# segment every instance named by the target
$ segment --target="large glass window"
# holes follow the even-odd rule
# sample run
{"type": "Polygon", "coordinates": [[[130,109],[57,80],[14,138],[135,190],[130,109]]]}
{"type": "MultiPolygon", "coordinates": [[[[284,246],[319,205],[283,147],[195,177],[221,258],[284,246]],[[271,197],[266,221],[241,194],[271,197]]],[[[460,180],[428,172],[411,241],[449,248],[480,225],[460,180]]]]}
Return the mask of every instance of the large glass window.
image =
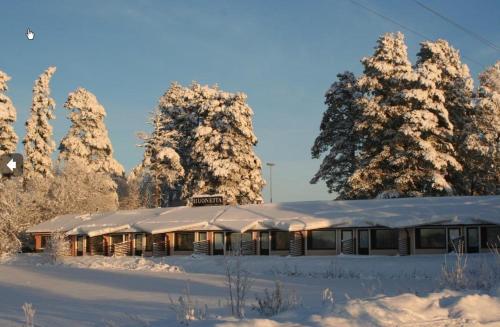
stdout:
{"type": "Polygon", "coordinates": [[[184,233],[176,233],[175,236],[175,244],[174,249],[177,251],[192,251],[193,249],[194,236],[194,232],[188,232],[184,233]]]}
{"type": "Polygon", "coordinates": [[[199,232],[198,235],[198,240],[201,241],[206,241],[207,239],[207,233],[205,232],[199,232]]]}
{"type": "Polygon", "coordinates": [[[446,248],[446,228],[417,228],[416,231],[416,244],[417,248],[426,249],[439,249],[446,248]]]}
{"type": "Polygon", "coordinates": [[[271,233],[271,246],[272,250],[289,250],[289,232],[276,231],[271,233]]]}
{"type": "Polygon", "coordinates": [[[336,249],[336,230],[317,230],[309,232],[309,239],[308,248],[313,250],[326,249],[336,249]]]}
{"type": "Polygon", "coordinates": [[[500,247],[500,227],[482,227],[481,230],[481,243],[483,248],[494,247],[500,247]]]}
{"type": "Polygon", "coordinates": [[[269,233],[267,232],[261,232],[260,235],[260,245],[261,251],[264,250],[269,250],[269,233]]]}
{"type": "Polygon", "coordinates": [[[49,241],[50,240],[50,236],[48,235],[42,235],[41,238],[41,249],[45,249],[46,248],[49,241]]]}
{"type": "Polygon", "coordinates": [[[112,244],[122,243],[123,241],[123,235],[113,235],[111,236],[112,244]]]}
{"type": "Polygon", "coordinates": [[[398,249],[398,245],[399,231],[391,229],[372,229],[371,232],[371,237],[372,249],[398,249]]]}
{"type": "Polygon", "coordinates": [[[252,234],[251,232],[247,232],[245,233],[227,233],[226,236],[227,236],[226,243],[226,249],[229,251],[239,251],[243,242],[246,241],[252,241],[252,234]]]}
{"type": "Polygon", "coordinates": [[[223,251],[224,247],[224,234],[221,232],[215,232],[214,235],[214,250],[223,251]]]}

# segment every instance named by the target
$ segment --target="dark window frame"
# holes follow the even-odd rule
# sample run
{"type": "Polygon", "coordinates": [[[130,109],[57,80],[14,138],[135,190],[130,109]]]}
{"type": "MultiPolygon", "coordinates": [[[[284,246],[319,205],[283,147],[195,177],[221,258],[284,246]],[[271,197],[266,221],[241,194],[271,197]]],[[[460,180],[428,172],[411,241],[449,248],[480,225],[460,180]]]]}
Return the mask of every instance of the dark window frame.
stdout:
{"type": "Polygon", "coordinates": [[[40,245],[40,249],[45,249],[47,246],[48,242],[50,242],[51,235],[41,235],[40,245]]]}
{"type": "Polygon", "coordinates": [[[395,229],[385,228],[378,228],[376,229],[371,229],[370,232],[370,243],[371,249],[376,250],[395,250],[399,249],[399,230],[395,229]],[[384,232],[388,231],[393,233],[396,234],[391,237],[395,238],[390,242],[393,243],[390,247],[388,246],[381,246],[377,245],[377,240],[378,238],[376,233],[380,231],[384,231],[384,232]]]}
{"type": "MultiPolygon", "coordinates": [[[[486,249],[490,248],[489,247],[488,243],[490,242],[487,237],[488,235],[487,233],[488,229],[500,229],[500,226],[496,225],[491,225],[493,226],[481,226],[480,229],[481,244],[481,248],[486,249]]],[[[500,241],[497,239],[492,240],[495,241],[493,242],[498,246],[496,247],[500,247],[500,241]]],[[[499,232],[497,235],[500,234],[499,232]]]]}
{"type": "Polygon", "coordinates": [[[194,247],[193,243],[195,240],[195,236],[194,232],[181,232],[179,233],[175,233],[174,247],[174,251],[193,251],[194,249],[194,247]],[[185,247],[181,247],[179,246],[178,237],[182,236],[180,235],[189,235],[192,239],[191,246],[185,247]]]}
{"type": "Polygon", "coordinates": [[[111,234],[110,236],[111,244],[116,244],[125,242],[125,238],[124,234],[111,234]],[[120,236],[121,236],[122,240],[119,242],[115,242],[114,238],[120,236]]]}
{"type": "Polygon", "coordinates": [[[290,233],[287,231],[271,231],[271,235],[270,233],[271,239],[271,251],[289,251],[290,249],[290,233]],[[285,247],[281,248],[283,247],[278,248],[276,243],[278,234],[283,235],[287,234],[286,245],[286,249],[285,247]]]}
{"type": "Polygon", "coordinates": [[[334,229],[319,229],[317,230],[311,230],[308,232],[307,243],[308,247],[307,248],[311,250],[336,250],[337,236],[337,231],[334,229]],[[334,236],[333,239],[333,247],[324,246],[322,247],[314,246],[314,233],[318,233],[319,232],[332,232],[334,236]]]}
{"type": "Polygon", "coordinates": [[[416,249],[436,249],[443,250],[447,249],[446,238],[447,240],[447,234],[446,236],[447,231],[446,227],[442,226],[444,227],[424,227],[416,228],[415,231],[415,241],[416,249]],[[424,230],[442,230],[444,235],[443,246],[422,246],[421,241],[422,236],[421,235],[421,231],[424,230]]]}
{"type": "Polygon", "coordinates": [[[198,241],[206,241],[208,240],[208,233],[206,232],[198,232],[198,241]],[[201,239],[201,235],[204,235],[204,239],[203,240],[201,239]]]}

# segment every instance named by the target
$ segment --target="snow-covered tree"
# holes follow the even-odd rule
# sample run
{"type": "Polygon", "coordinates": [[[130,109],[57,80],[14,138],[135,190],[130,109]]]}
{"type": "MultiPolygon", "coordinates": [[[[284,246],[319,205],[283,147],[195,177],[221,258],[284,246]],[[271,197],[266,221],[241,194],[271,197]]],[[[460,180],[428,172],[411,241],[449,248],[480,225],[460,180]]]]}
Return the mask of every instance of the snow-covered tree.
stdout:
{"type": "Polygon", "coordinates": [[[79,161],[70,160],[63,166],[62,170],[58,171],[51,185],[48,198],[51,200],[46,204],[51,206],[54,213],[52,217],[56,215],[72,213],[87,213],[111,211],[116,210],[118,206],[118,199],[116,191],[116,184],[107,172],[95,172],[89,173],[89,169],[79,161]]]}
{"type": "Polygon", "coordinates": [[[201,194],[222,194],[228,204],[235,204],[262,203],[261,191],[265,183],[261,175],[261,162],[252,149],[257,143],[257,139],[253,132],[252,120],[253,112],[246,102],[246,95],[242,93],[233,94],[221,91],[216,88],[194,84],[192,88],[198,95],[201,100],[197,113],[200,122],[195,131],[193,146],[191,150],[191,156],[193,163],[188,172],[183,189],[183,197],[188,200],[194,195],[201,194]]]}
{"type": "MultiPolygon", "coordinates": [[[[425,62],[429,65],[433,65],[437,69],[435,73],[438,75],[435,80],[436,84],[436,88],[443,91],[444,101],[444,107],[448,114],[448,118],[452,126],[452,135],[450,140],[454,149],[455,157],[462,166],[467,161],[468,154],[462,146],[466,137],[466,126],[470,124],[473,112],[472,108],[473,104],[473,81],[467,66],[461,62],[459,51],[455,49],[446,41],[441,39],[434,42],[427,41],[422,43],[421,50],[419,54],[420,62],[425,62]]],[[[452,187],[453,193],[460,194],[466,193],[463,187],[465,184],[464,179],[465,169],[454,169],[448,172],[446,178],[452,187]]]]}
{"type": "Polygon", "coordinates": [[[463,159],[464,172],[462,182],[462,186],[465,194],[473,195],[496,194],[500,194],[500,60],[496,64],[489,68],[480,75],[480,85],[475,100],[475,105],[470,123],[465,127],[465,136],[462,144],[460,148],[461,152],[467,156],[463,159]]]}
{"type": "Polygon", "coordinates": [[[56,67],[49,67],[35,82],[33,89],[33,97],[31,111],[31,115],[26,123],[26,134],[23,142],[25,150],[24,167],[24,175],[27,179],[31,179],[39,177],[48,178],[53,177],[53,171],[51,155],[55,148],[53,137],[52,127],[48,121],[55,118],[54,112],[55,102],[50,96],[50,89],[49,85],[51,77],[56,72],[56,67]]]}
{"type": "Polygon", "coordinates": [[[22,186],[17,179],[12,179],[10,180],[0,180],[0,255],[10,253],[15,253],[21,250],[21,243],[19,235],[24,228],[22,218],[17,215],[20,207],[19,190],[22,190],[22,186]]]}
{"type": "Polygon", "coordinates": [[[396,137],[402,118],[409,109],[406,101],[402,95],[414,78],[412,67],[408,57],[403,33],[388,33],[379,38],[373,56],[362,59],[364,70],[358,81],[358,85],[361,95],[355,100],[360,116],[359,121],[355,126],[362,146],[359,151],[359,157],[358,166],[347,181],[346,187],[342,196],[346,198],[372,198],[387,192],[398,192],[397,187],[399,175],[400,163],[396,154],[402,150],[402,145],[396,137]]]}
{"type": "Polygon", "coordinates": [[[0,155],[7,153],[11,153],[15,152],[18,140],[17,136],[12,125],[13,125],[16,120],[16,110],[10,98],[5,95],[5,92],[8,90],[7,83],[11,78],[4,72],[0,71],[0,155]]]}
{"type": "Polygon", "coordinates": [[[456,54],[452,48],[444,41],[440,40],[436,42],[422,42],[415,69],[416,78],[411,88],[405,91],[404,97],[408,102],[410,110],[404,115],[398,138],[402,140],[403,148],[397,160],[401,161],[400,175],[397,185],[406,195],[417,196],[451,194],[455,193],[452,182],[452,176],[463,169],[456,158],[457,154],[454,147],[455,131],[448,109],[455,110],[457,119],[462,116],[458,112],[465,109],[460,107],[462,99],[458,97],[452,99],[450,90],[446,80],[446,74],[454,69],[447,60],[449,54],[456,54]],[[447,95],[450,96],[450,103],[447,102],[447,95]]]}
{"type": "Polygon", "coordinates": [[[59,157],[59,162],[66,164],[73,161],[83,167],[88,167],[89,172],[100,172],[108,174],[112,176],[122,176],[124,172],[123,168],[113,157],[113,150],[104,121],[106,114],[105,109],[98,101],[94,94],[83,88],[79,88],[75,91],[70,93],[64,107],[70,111],[69,118],[72,124],[67,134],[63,139],[59,147],[60,152],[59,157]]]}
{"type": "Polygon", "coordinates": [[[173,83],[160,99],[157,109],[152,116],[151,123],[154,131],[149,135],[141,136],[144,141],[144,156],[141,166],[134,172],[135,180],[139,179],[143,181],[141,189],[144,198],[153,199],[154,206],[173,205],[177,203],[182,203],[181,194],[185,171],[185,167],[191,167],[191,160],[190,153],[194,130],[198,124],[196,113],[198,106],[198,98],[191,88],[184,87],[177,83],[173,83]]]}
{"type": "Polygon", "coordinates": [[[362,143],[355,127],[359,119],[359,107],[355,105],[355,100],[358,95],[356,76],[350,72],[345,72],[337,75],[338,81],[334,82],[325,95],[325,103],[328,107],[323,116],[320,127],[320,134],[316,139],[311,150],[312,157],[318,159],[323,153],[327,153],[323,160],[319,170],[312,179],[310,183],[317,183],[320,179],[325,181],[329,191],[339,193],[339,198],[343,198],[349,178],[354,172],[357,167],[357,151],[362,143]]]}

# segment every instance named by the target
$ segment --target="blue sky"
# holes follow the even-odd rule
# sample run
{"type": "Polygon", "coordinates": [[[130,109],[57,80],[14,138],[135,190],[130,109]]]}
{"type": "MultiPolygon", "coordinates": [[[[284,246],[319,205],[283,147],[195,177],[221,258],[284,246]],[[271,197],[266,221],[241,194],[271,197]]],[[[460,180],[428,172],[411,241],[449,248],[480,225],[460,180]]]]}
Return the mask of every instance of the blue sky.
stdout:
{"type": "MultiPolygon", "coordinates": [[[[39,74],[50,65],[56,65],[58,70],[52,81],[52,92],[57,104],[57,119],[53,122],[56,142],[60,141],[69,126],[62,106],[69,92],[82,85],[96,95],[108,112],[106,121],[117,158],[128,170],[141,160],[142,153],[134,132],[148,130],[147,116],[173,80],[186,85],[194,80],[204,84],[218,84],[224,90],[245,92],[255,113],[254,125],[259,141],[256,151],[263,162],[276,162],[273,174],[273,199],[277,201],[332,199],[323,183],[310,186],[309,181],[321,162],[310,158],[310,148],[318,133],[320,121],[324,110],[323,95],[338,73],[348,69],[361,74],[360,58],[371,55],[377,38],[384,33],[402,29],[366,11],[347,0],[309,1],[14,1],[0,0],[0,69],[12,76],[8,92],[18,111],[17,133],[22,137],[30,105],[32,84],[39,74]],[[23,36],[28,26],[36,33],[35,41],[29,41],[23,36]]],[[[413,1],[358,1],[432,38],[446,38],[466,56],[485,65],[490,65],[500,58],[499,53],[421,8],[413,1]]],[[[454,1],[424,2],[496,44],[500,44],[500,1],[454,1]]],[[[404,30],[412,62],[422,38],[404,30]]],[[[475,78],[483,68],[464,59],[475,78]]],[[[264,169],[264,176],[268,180],[268,170],[264,169]]],[[[267,186],[263,193],[268,201],[267,186]]]]}

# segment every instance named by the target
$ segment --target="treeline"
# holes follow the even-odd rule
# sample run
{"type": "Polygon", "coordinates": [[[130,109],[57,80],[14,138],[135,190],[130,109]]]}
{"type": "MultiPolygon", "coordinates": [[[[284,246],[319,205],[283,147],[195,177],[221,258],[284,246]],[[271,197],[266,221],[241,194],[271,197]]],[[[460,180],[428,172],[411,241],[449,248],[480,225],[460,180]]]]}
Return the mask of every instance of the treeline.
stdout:
{"type": "MultiPolygon", "coordinates": [[[[252,121],[253,112],[246,102],[246,94],[220,91],[218,87],[202,86],[194,82],[189,88],[174,83],[160,99],[159,104],[152,116],[153,131],[150,135],[142,133],[144,157],[141,163],[126,177],[123,166],[114,159],[113,150],[104,121],[106,111],[93,94],[84,88],[79,88],[70,93],[64,105],[72,125],[58,146],[57,160],[53,163],[52,156],[56,149],[51,122],[54,118],[55,101],[50,96],[50,81],[57,68],[51,66],[35,81],[30,115],[26,123],[26,133],[22,141],[24,148],[24,173],[22,178],[0,178],[0,253],[17,251],[22,244],[23,232],[27,227],[58,215],[69,213],[91,213],[115,210],[119,208],[130,209],[184,204],[188,204],[194,194],[222,194],[228,204],[262,203],[261,191],[265,183],[261,176],[261,162],[252,149],[258,142],[253,132],[252,121]]],[[[15,153],[19,139],[13,128],[16,117],[16,109],[6,93],[9,76],[0,70],[0,154],[15,153]]]]}
{"type": "Polygon", "coordinates": [[[325,95],[326,110],[320,125],[320,133],[315,141],[311,151],[313,159],[324,156],[321,166],[310,182],[325,181],[329,191],[337,193],[339,199],[354,199],[451,195],[477,195],[500,194],[500,61],[480,74],[479,87],[475,89],[467,66],[461,62],[459,52],[444,40],[422,42],[414,65],[409,61],[403,33],[388,33],[379,38],[373,55],[362,59],[363,74],[357,77],[351,72],[341,73],[325,95]]]}

